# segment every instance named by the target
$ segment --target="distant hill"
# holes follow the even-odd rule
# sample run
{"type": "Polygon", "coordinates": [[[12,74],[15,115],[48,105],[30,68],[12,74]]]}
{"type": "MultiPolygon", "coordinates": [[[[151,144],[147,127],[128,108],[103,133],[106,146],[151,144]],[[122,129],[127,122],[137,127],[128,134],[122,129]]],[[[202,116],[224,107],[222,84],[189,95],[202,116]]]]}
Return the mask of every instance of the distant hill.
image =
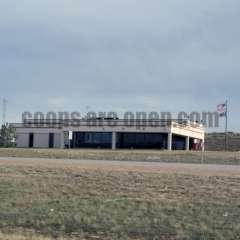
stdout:
{"type": "MultiPolygon", "coordinates": [[[[225,133],[207,133],[205,137],[205,149],[211,151],[220,151],[225,149],[225,133]]],[[[240,151],[240,133],[236,133],[230,132],[228,134],[228,150],[231,151],[240,151]]]]}

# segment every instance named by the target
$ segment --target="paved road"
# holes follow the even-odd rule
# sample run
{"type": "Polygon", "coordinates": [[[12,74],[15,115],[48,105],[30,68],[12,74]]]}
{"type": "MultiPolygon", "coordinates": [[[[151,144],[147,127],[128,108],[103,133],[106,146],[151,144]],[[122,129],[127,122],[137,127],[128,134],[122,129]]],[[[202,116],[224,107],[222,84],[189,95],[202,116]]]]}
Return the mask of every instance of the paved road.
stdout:
{"type": "Polygon", "coordinates": [[[0,168],[6,166],[33,167],[60,168],[72,169],[73,171],[88,170],[115,171],[133,172],[137,172],[164,173],[171,174],[175,173],[180,174],[187,174],[205,176],[223,176],[240,177],[240,166],[230,165],[197,164],[174,163],[146,162],[121,161],[89,160],[81,160],[59,159],[30,158],[6,157],[0,157],[0,168]]]}

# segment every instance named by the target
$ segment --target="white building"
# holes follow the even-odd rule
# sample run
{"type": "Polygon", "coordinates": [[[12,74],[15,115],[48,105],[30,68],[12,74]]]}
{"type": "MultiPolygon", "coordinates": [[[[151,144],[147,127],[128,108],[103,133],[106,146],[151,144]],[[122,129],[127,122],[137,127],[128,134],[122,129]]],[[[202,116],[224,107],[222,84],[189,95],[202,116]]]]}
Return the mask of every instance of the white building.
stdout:
{"type": "Polygon", "coordinates": [[[91,119],[75,121],[69,120],[56,120],[54,123],[50,121],[43,121],[40,123],[36,120],[28,120],[21,124],[14,124],[16,131],[16,139],[17,147],[22,148],[65,148],[69,147],[74,148],[90,148],[135,149],[155,149],[178,150],[200,150],[204,145],[204,136],[205,134],[203,126],[199,124],[181,120],[140,120],[128,121],[116,119],[91,119]],[[69,141],[69,135],[72,135],[72,139],[69,141]]]}

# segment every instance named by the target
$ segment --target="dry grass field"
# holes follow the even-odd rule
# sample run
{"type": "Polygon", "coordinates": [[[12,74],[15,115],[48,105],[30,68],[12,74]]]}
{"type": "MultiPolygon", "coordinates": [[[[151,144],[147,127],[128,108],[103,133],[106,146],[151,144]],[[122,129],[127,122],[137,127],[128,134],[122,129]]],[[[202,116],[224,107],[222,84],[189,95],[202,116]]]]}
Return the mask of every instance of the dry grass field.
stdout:
{"type": "MultiPolygon", "coordinates": [[[[207,133],[205,136],[205,144],[206,150],[215,151],[220,151],[223,149],[225,149],[225,134],[223,133],[207,133]]],[[[240,149],[240,134],[238,133],[228,133],[228,150],[233,151],[239,151],[240,149]]]]}
{"type": "MultiPolygon", "coordinates": [[[[162,166],[172,166],[176,164],[156,163],[132,162],[90,161],[42,159],[15,159],[1,158],[0,163],[0,239],[5,240],[35,240],[65,239],[148,240],[179,240],[211,240],[215,239],[222,240],[235,240],[240,239],[240,175],[239,166],[236,167],[238,174],[233,175],[218,171],[218,166],[227,169],[227,165],[201,165],[204,167],[209,166],[209,171],[203,170],[203,174],[197,174],[189,168],[182,171],[171,172],[162,166]],[[135,163],[138,167],[134,168],[135,163]]],[[[230,165],[228,170],[232,171],[236,168],[230,165]]]]}
{"type": "Polygon", "coordinates": [[[79,150],[73,149],[70,150],[66,149],[28,149],[6,148],[0,148],[0,157],[20,157],[49,158],[58,159],[60,158],[65,159],[100,160],[104,160],[131,161],[156,162],[167,162],[188,163],[225,164],[240,165],[240,152],[206,152],[203,154],[200,152],[196,152],[192,151],[188,152],[184,151],[174,151],[172,152],[156,150],[117,150],[117,151],[98,149],[99,150],[89,149],[83,149],[79,150]]]}

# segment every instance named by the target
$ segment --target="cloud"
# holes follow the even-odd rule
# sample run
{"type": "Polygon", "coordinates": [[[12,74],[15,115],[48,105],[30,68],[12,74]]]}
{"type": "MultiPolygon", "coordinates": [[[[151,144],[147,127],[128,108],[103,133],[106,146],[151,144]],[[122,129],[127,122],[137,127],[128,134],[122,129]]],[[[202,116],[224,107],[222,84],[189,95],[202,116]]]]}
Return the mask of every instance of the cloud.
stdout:
{"type": "Polygon", "coordinates": [[[240,76],[239,64],[240,48],[240,31],[238,27],[240,2],[236,0],[227,1],[221,0],[194,1],[188,0],[179,1],[175,0],[168,1],[154,0],[147,1],[139,0],[101,0],[80,1],[70,0],[41,0],[35,1],[25,0],[20,2],[15,0],[4,1],[0,0],[0,50],[1,84],[0,95],[4,95],[9,101],[9,116],[16,115],[27,108],[38,110],[50,110],[63,107],[67,110],[85,109],[88,104],[93,108],[128,110],[139,109],[163,109],[176,111],[181,110],[215,110],[215,105],[227,98],[231,101],[232,117],[230,121],[232,129],[239,129],[236,119],[240,117],[238,111],[240,76]]]}
{"type": "Polygon", "coordinates": [[[66,107],[68,103],[68,99],[61,97],[63,98],[59,97],[52,97],[48,99],[47,98],[47,103],[49,108],[54,109],[59,108],[57,109],[62,109],[66,108],[66,107]]]}

